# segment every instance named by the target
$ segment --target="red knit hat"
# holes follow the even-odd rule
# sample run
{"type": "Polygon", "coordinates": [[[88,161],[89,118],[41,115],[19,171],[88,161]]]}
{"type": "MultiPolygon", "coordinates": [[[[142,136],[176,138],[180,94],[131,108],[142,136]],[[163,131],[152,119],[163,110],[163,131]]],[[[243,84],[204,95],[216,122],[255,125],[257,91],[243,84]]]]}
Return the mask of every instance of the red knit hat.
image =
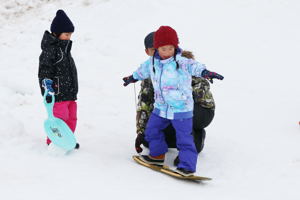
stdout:
{"type": "Polygon", "coordinates": [[[176,49],[178,46],[179,42],[177,34],[175,30],[169,26],[162,26],[155,32],[154,37],[154,48],[158,49],[159,47],[167,45],[173,45],[176,49]]]}

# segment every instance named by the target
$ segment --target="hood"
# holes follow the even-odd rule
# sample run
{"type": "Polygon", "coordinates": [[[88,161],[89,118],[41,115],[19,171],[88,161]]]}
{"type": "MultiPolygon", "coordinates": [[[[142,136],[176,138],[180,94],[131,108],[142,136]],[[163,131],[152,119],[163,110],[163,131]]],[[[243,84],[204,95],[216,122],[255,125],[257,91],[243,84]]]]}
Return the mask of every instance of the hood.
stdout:
{"type": "Polygon", "coordinates": [[[189,59],[193,59],[194,60],[195,59],[193,53],[190,51],[183,50],[181,55],[184,57],[188,58],[189,59]]]}

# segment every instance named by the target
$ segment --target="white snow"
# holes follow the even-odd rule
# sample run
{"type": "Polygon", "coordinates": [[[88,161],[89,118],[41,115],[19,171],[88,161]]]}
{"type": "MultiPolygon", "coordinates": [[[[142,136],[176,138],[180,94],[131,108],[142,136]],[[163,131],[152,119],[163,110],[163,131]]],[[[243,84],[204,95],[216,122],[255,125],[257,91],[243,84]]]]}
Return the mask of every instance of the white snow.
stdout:
{"type": "MultiPolygon", "coordinates": [[[[80,0],[76,1],[66,0],[0,0],[0,174],[0,199],[14,200],[119,199],[211,199],[250,200],[257,199],[296,200],[300,199],[299,187],[300,183],[300,132],[298,122],[300,118],[299,72],[300,32],[300,2],[296,0],[208,0],[163,0],[159,1],[133,0],[80,0]],[[135,132],[135,116],[134,89],[133,85],[123,88],[121,78],[130,74],[148,57],[144,52],[143,39],[148,33],[157,29],[161,25],[170,25],[178,32],[181,48],[193,51],[199,61],[206,63],[208,68],[225,76],[224,81],[216,81],[211,87],[217,105],[215,118],[207,130],[206,146],[198,158],[197,175],[212,177],[212,181],[199,184],[178,180],[137,165],[130,157],[135,154],[134,146],[135,132]],[[65,155],[46,147],[43,122],[47,117],[37,79],[40,44],[44,30],[49,29],[52,20],[58,8],[64,9],[75,25],[75,32],[72,37],[73,43],[72,53],[76,63],[79,75],[78,122],[76,133],[81,149],[65,155]]],[[[170,164],[176,155],[176,150],[171,150],[166,162],[170,164]]]]}

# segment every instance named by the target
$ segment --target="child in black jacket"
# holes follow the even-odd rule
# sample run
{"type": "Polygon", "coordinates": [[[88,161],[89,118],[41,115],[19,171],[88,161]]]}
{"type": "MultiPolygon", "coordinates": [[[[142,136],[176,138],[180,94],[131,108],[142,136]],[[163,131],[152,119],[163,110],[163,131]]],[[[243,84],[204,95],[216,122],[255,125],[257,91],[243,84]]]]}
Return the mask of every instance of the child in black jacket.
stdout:
{"type": "MultiPolygon", "coordinates": [[[[52,33],[45,31],[41,44],[42,52],[39,58],[39,70],[38,74],[41,91],[43,96],[46,87],[48,93],[47,95],[55,94],[55,103],[53,109],[54,116],[63,120],[70,128],[74,133],[77,121],[77,102],[76,104],[78,89],[78,83],[77,72],[75,64],[71,54],[72,42],[70,39],[73,32],[74,32],[74,28],[73,24],[63,10],[58,10],[54,19],[53,20],[50,28],[52,33]]],[[[47,143],[48,145],[52,142],[47,137],[47,143]]],[[[77,144],[75,148],[79,148],[79,144],[77,144]]]]}

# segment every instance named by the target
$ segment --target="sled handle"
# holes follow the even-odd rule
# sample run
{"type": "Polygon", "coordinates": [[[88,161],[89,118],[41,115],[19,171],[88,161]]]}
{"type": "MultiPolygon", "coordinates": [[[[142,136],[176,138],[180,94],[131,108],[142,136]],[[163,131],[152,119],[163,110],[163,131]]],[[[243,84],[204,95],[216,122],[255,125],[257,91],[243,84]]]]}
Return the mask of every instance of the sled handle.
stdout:
{"type": "Polygon", "coordinates": [[[49,104],[46,99],[48,91],[46,89],[43,96],[44,98],[44,104],[46,108],[48,115],[49,118],[54,118],[53,112],[53,108],[55,100],[55,98],[54,94],[51,94],[52,100],[49,104]]]}

